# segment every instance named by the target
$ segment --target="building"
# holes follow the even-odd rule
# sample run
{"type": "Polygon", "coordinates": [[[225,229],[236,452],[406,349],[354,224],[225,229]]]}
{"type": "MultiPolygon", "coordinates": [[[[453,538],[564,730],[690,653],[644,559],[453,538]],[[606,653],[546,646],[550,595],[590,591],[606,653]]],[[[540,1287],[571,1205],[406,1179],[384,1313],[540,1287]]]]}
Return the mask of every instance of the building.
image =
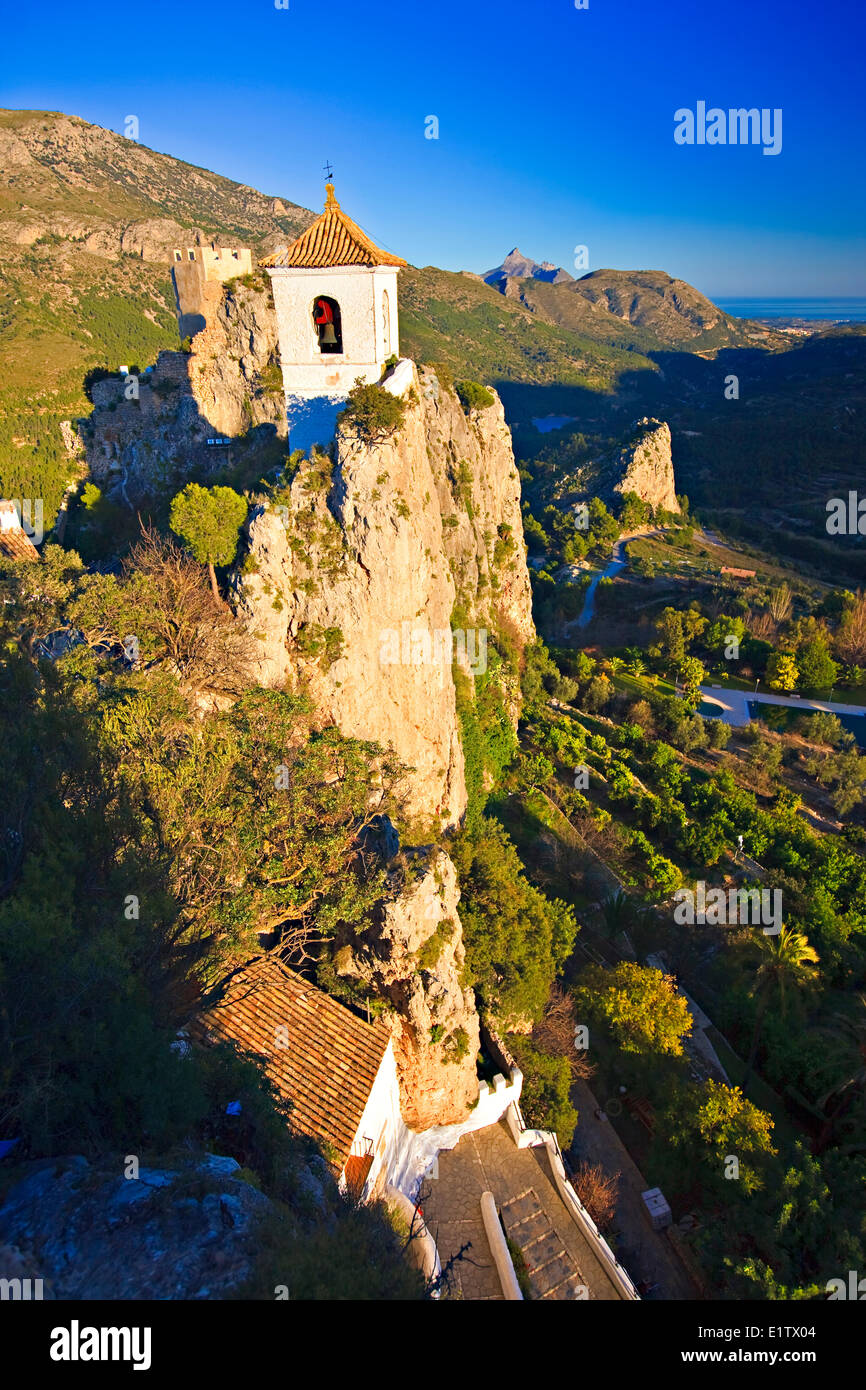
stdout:
{"type": "Polygon", "coordinates": [[[38,551],[22,526],[18,508],[12,500],[1,500],[0,505],[0,559],[10,559],[34,561],[38,559],[38,551]]]}
{"type": "Polygon", "coordinates": [[[192,1032],[211,1040],[229,1040],[264,1059],[267,1074],[281,1096],[292,1103],[291,1127],[319,1141],[338,1181],[364,1198],[383,1192],[402,1137],[396,1062],[389,1029],[381,1022],[368,1023],[271,956],[262,956],[228,977],[218,1003],[198,1020],[192,1032]]]}
{"type": "Polygon", "coordinates": [[[226,248],[211,242],[211,246],[196,246],[174,250],[171,268],[177,304],[179,330],[181,338],[191,337],[205,328],[208,319],[218,308],[221,301],[222,285],[232,279],[252,272],[252,256],[249,248],[226,248]]]}
{"type": "Polygon", "coordinates": [[[329,182],[324,211],[299,238],[261,263],[272,280],[291,448],[308,450],[315,443],[328,444],[336,433],[336,419],[358,377],[367,384],[380,380],[386,360],[399,355],[397,276],[406,261],[380,248],[344,213],[329,182]]]}

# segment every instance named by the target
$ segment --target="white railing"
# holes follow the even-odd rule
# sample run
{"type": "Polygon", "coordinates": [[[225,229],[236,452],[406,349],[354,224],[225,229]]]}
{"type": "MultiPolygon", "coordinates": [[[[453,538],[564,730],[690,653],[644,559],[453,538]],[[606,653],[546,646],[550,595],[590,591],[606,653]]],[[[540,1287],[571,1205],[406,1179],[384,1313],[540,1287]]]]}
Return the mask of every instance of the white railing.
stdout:
{"type": "Polygon", "coordinates": [[[544,1146],[547,1150],[554,1178],[564,1205],[605,1264],[612,1279],[626,1299],[640,1301],[636,1287],[627,1272],[619,1262],[590,1215],[585,1209],[567,1175],[560,1147],[556,1135],[552,1132],[526,1128],[518,1103],[513,1101],[506,1113],[506,1122],[516,1145],[520,1148],[544,1146]]]}

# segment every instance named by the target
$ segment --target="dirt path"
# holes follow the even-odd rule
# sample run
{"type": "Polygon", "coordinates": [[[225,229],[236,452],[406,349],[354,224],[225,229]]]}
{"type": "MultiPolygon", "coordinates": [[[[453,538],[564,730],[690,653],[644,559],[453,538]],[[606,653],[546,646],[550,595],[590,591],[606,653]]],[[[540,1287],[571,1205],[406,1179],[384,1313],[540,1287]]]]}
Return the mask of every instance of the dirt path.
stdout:
{"type": "Polygon", "coordinates": [[[652,1230],[640,1194],[650,1186],[635,1164],[610,1121],[596,1119],[599,1102],[585,1082],[577,1081],[572,1091],[572,1098],[579,1111],[579,1120],[571,1151],[575,1157],[600,1164],[606,1173],[620,1173],[618,1198],[614,1227],[618,1234],[615,1250],[617,1257],[634,1280],[658,1286],[652,1297],[665,1300],[692,1300],[700,1297],[696,1287],[665,1235],[652,1230]]]}

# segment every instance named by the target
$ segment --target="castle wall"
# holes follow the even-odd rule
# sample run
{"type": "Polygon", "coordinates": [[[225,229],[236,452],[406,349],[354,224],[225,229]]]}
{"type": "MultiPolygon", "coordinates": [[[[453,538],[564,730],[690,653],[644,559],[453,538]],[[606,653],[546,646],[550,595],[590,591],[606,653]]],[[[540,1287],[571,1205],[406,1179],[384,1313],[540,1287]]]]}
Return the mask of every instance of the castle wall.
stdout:
{"type": "Polygon", "coordinates": [[[180,338],[191,337],[204,330],[208,322],[218,310],[222,295],[222,285],[229,280],[252,272],[252,256],[249,248],[208,247],[198,245],[193,247],[175,249],[171,268],[177,303],[180,338]]]}

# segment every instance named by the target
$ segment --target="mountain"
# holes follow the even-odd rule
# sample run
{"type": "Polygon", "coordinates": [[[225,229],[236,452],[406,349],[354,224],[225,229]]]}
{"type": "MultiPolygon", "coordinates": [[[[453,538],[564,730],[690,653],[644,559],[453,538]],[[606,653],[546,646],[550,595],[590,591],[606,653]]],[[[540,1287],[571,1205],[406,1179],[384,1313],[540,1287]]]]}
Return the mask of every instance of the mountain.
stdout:
{"type": "MultiPolygon", "coordinates": [[[[442,363],[456,377],[488,382],[499,389],[520,457],[562,472],[567,433],[603,453],[617,444],[631,421],[648,416],[670,423],[678,479],[695,502],[726,508],[763,495],[774,508],[781,450],[784,454],[792,536],[823,523],[819,502],[856,472],[860,445],[859,380],[866,334],[835,328],[795,342],[771,328],[728,316],[690,285],[660,271],[596,270],[577,280],[514,249],[498,269],[506,292],[468,273],[409,267],[400,276],[401,348],[419,363],[442,363]],[[737,405],[722,394],[728,372],[742,383],[737,405]],[[535,422],[562,417],[562,430],[542,433],[535,422]]],[[[209,240],[250,245],[255,257],[296,236],[315,216],[286,197],[264,194],[61,112],[0,111],[0,252],[5,270],[0,292],[0,495],[43,499],[46,526],[51,524],[67,485],[83,472],[68,421],[92,411],[84,380],[93,370],[154,363],[160,350],[179,346],[169,259],[175,244],[209,240]]],[[[251,396],[253,423],[270,419],[270,358],[256,364],[255,390],[235,382],[237,401],[251,396]]]]}
{"type": "Polygon", "coordinates": [[[174,295],[168,271],[173,246],[217,239],[228,245],[238,241],[262,251],[295,236],[313,220],[313,214],[284,198],[273,197],[145,147],[114,132],[57,112],[2,110],[0,114],[0,253],[4,269],[0,305],[0,491],[5,496],[42,496],[47,517],[53,514],[76,467],[60,434],[60,421],[89,412],[83,381],[90,368],[152,362],[160,349],[179,346],[174,295]]]}
{"type": "Polygon", "coordinates": [[[608,341],[596,341],[592,336],[542,318],[519,299],[508,298],[476,277],[428,266],[421,269],[409,268],[400,275],[400,326],[402,351],[421,362],[443,362],[456,374],[495,383],[519,382],[552,387],[566,383],[593,392],[610,390],[625,370],[640,369],[654,373],[653,363],[635,353],[628,333],[609,316],[615,330],[608,341]]]}
{"type": "Polygon", "coordinates": [[[502,264],[487,272],[481,277],[485,282],[507,293],[507,282],[511,280],[534,279],[555,284],[569,282],[574,279],[568,272],[550,262],[537,263],[526,257],[515,247],[508,254],[502,264]]]}
{"type": "Polygon", "coordinates": [[[535,278],[509,281],[507,293],[546,322],[593,337],[597,341],[631,347],[642,352],[682,346],[697,351],[747,345],[780,348],[785,346],[783,335],[763,325],[730,317],[688,283],[659,271],[598,270],[576,280],[546,283],[535,278]]]}

